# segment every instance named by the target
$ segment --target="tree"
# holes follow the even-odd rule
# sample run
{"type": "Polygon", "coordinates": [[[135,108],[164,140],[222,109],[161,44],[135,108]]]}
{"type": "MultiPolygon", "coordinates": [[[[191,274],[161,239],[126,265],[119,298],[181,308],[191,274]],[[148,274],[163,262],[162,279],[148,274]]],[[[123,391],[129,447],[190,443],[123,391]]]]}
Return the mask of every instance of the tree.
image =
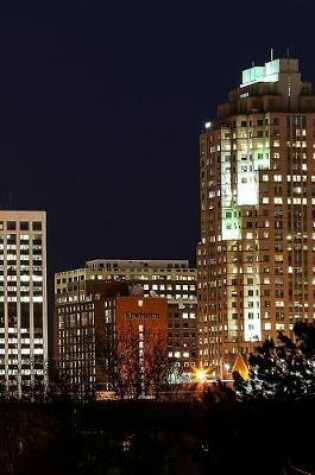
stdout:
{"type": "Polygon", "coordinates": [[[148,331],[146,336],[147,338],[147,345],[144,352],[145,360],[145,387],[146,393],[152,396],[157,400],[159,399],[162,391],[170,388],[171,374],[175,363],[169,358],[166,337],[160,333],[155,334],[149,331],[148,331]]]}
{"type": "Polygon", "coordinates": [[[106,339],[102,341],[97,341],[97,357],[96,362],[99,367],[103,367],[104,377],[108,387],[116,393],[120,399],[137,399],[150,397],[151,398],[159,399],[162,391],[169,387],[170,375],[173,366],[173,362],[168,357],[167,336],[157,330],[156,331],[144,325],[143,332],[140,339],[138,329],[131,325],[126,328],[120,330],[118,334],[111,334],[110,339],[106,339]]]}
{"type": "Polygon", "coordinates": [[[234,379],[234,387],[239,397],[244,398],[258,398],[297,399],[315,395],[315,328],[314,324],[307,324],[303,322],[299,322],[295,324],[293,331],[295,336],[294,340],[285,335],[281,332],[278,333],[278,340],[277,344],[271,339],[266,340],[261,347],[257,348],[256,352],[248,356],[249,373],[250,379],[246,382],[236,371],[233,375],[234,379]]]}

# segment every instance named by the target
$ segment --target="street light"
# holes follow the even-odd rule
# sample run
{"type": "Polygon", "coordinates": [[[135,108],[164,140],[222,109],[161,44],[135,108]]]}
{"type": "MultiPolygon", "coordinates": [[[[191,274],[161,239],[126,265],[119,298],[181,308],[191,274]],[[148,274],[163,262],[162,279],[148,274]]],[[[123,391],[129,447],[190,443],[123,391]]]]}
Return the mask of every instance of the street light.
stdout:
{"type": "Polygon", "coordinates": [[[227,373],[228,373],[230,368],[230,364],[229,363],[225,363],[224,366],[227,373]]]}
{"type": "Polygon", "coordinates": [[[199,383],[205,383],[207,380],[207,372],[205,370],[201,369],[197,369],[195,373],[195,380],[199,383]]]}

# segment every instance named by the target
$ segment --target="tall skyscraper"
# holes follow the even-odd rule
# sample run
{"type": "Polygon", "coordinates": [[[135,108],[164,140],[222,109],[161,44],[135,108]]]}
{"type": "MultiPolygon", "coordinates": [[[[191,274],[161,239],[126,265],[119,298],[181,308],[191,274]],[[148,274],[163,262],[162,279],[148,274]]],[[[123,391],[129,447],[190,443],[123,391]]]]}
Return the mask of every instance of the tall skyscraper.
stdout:
{"type": "Polygon", "coordinates": [[[46,366],[48,355],[47,325],[46,248],[46,213],[42,211],[8,211],[0,211],[0,378],[1,392],[14,397],[22,397],[37,398],[43,394],[47,376],[46,366]]]}
{"type": "Polygon", "coordinates": [[[201,241],[197,251],[197,262],[199,289],[199,329],[200,359],[203,366],[212,367],[223,376],[231,366],[238,352],[249,352],[266,337],[276,337],[279,330],[289,334],[297,320],[313,321],[315,316],[315,150],[315,100],[311,83],[302,82],[298,59],[276,59],[243,71],[241,84],[229,93],[228,102],[219,105],[216,120],[206,123],[200,138],[201,241]]]}

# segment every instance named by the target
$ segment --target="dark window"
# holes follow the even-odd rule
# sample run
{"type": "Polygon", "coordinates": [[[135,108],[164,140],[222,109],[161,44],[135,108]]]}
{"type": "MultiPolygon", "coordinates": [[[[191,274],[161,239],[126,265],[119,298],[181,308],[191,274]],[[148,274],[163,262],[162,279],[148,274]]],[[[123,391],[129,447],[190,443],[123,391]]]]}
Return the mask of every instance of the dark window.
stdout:
{"type": "Polygon", "coordinates": [[[42,308],[42,304],[40,303],[34,303],[33,312],[34,310],[34,328],[40,328],[42,327],[43,313],[42,308]]]}
{"type": "Polygon", "coordinates": [[[0,326],[3,327],[5,323],[4,310],[4,304],[2,303],[0,303],[0,326]]]}
{"type": "Polygon", "coordinates": [[[29,305],[28,303],[21,303],[21,328],[25,328],[29,329],[29,319],[30,314],[29,305]]]}
{"type": "MultiPolygon", "coordinates": [[[[14,326],[17,322],[17,307],[16,303],[10,302],[8,304],[8,314],[9,326],[14,326]]],[[[8,294],[9,296],[9,291],[8,294]]]]}
{"type": "Polygon", "coordinates": [[[21,221],[20,224],[20,230],[27,231],[25,230],[29,230],[29,222],[27,222],[21,221]]]}
{"type": "Polygon", "coordinates": [[[8,221],[7,224],[7,230],[12,231],[12,230],[16,230],[16,222],[14,221],[8,221]]]}
{"type": "Polygon", "coordinates": [[[41,231],[42,229],[42,223],[40,221],[36,221],[32,223],[32,227],[33,231],[41,231]]]}

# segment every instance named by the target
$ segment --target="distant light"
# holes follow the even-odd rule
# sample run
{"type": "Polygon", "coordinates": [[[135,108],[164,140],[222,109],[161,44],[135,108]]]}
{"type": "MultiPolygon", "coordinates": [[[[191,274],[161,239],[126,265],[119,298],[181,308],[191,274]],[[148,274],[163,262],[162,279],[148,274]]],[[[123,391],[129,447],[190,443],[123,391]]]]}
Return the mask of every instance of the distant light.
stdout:
{"type": "Polygon", "coordinates": [[[138,306],[141,307],[143,306],[143,300],[138,300],[138,306]]]}
{"type": "Polygon", "coordinates": [[[210,122],[206,122],[205,125],[206,130],[207,129],[211,128],[212,123],[210,122]]]}

